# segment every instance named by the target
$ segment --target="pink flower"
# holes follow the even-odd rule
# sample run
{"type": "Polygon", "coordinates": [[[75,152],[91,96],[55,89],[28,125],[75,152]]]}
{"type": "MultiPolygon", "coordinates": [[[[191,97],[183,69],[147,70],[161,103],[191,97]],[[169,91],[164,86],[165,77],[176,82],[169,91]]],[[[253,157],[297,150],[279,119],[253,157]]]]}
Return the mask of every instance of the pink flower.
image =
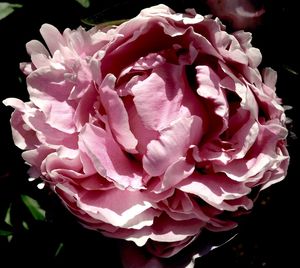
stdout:
{"type": "Polygon", "coordinates": [[[26,102],[13,98],[7,99],[3,102],[15,108],[11,121],[13,136],[16,145],[23,150],[23,158],[30,166],[30,177],[41,177],[59,196],[70,211],[77,216],[84,226],[101,232],[107,236],[132,241],[138,246],[158,257],[171,257],[201,236],[203,232],[219,232],[233,229],[236,225],[232,216],[252,208],[254,193],[282,180],[286,175],[289,158],[285,145],[286,132],[284,111],[275,93],[276,72],[269,68],[260,73],[257,68],[261,60],[261,53],[251,45],[251,34],[241,31],[228,35],[220,21],[197,14],[192,10],[187,10],[186,14],[176,14],[165,5],[158,5],[144,10],[136,17],[118,26],[103,30],[93,29],[86,31],[82,28],[72,31],[68,29],[61,34],[52,25],[42,25],[41,32],[49,51],[40,42],[33,40],[26,45],[32,62],[20,65],[26,74],[30,101],[26,102]]]}
{"type": "Polygon", "coordinates": [[[237,30],[242,29],[253,29],[260,24],[262,16],[265,12],[263,5],[263,1],[247,0],[207,0],[207,3],[211,11],[215,16],[219,17],[222,21],[227,22],[231,25],[233,29],[237,30]],[[260,6],[257,5],[258,2],[260,6]]]}

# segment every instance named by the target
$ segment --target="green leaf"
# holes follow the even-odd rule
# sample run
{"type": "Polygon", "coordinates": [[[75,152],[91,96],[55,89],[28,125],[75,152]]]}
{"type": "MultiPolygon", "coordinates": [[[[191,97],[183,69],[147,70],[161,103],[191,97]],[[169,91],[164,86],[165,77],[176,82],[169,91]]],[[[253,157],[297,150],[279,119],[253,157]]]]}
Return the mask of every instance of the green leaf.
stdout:
{"type": "Polygon", "coordinates": [[[7,235],[7,241],[10,243],[13,237],[13,235],[9,235],[8,237],[7,235]]]}
{"type": "Polygon", "coordinates": [[[10,236],[14,233],[10,230],[6,230],[0,229],[0,236],[10,236]]]}
{"type": "Polygon", "coordinates": [[[55,257],[57,257],[61,251],[64,245],[62,242],[58,245],[58,247],[55,253],[55,257]]]}
{"type": "Polygon", "coordinates": [[[123,19],[115,20],[99,23],[98,23],[92,18],[88,18],[80,20],[87,25],[92,26],[97,26],[98,29],[102,29],[107,27],[110,26],[117,26],[129,20],[127,19],[123,19]]]}
{"type": "Polygon", "coordinates": [[[28,222],[22,221],[22,226],[23,226],[25,230],[29,230],[29,227],[27,223],[28,222]]]}
{"type": "Polygon", "coordinates": [[[23,202],[29,210],[35,220],[45,220],[45,210],[41,209],[37,201],[30,197],[26,195],[21,195],[21,198],[23,202]]]}
{"type": "Polygon", "coordinates": [[[4,226],[1,226],[0,231],[0,236],[6,237],[7,241],[10,242],[12,240],[13,236],[13,230],[11,226],[6,223],[6,226],[4,223],[4,226]]]}
{"type": "Polygon", "coordinates": [[[290,73],[292,73],[294,75],[299,75],[299,73],[295,70],[291,68],[291,67],[287,65],[283,65],[283,68],[290,73]]]}
{"type": "Polygon", "coordinates": [[[6,17],[11,14],[14,10],[16,8],[20,8],[23,6],[20,4],[13,4],[5,2],[0,2],[0,20],[6,17]]]}
{"type": "Polygon", "coordinates": [[[11,226],[12,226],[11,219],[11,204],[10,204],[7,210],[6,215],[4,220],[5,222],[6,223],[11,226]]]}
{"type": "Polygon", "coordinates": [[[87,8],[90,6],[90,1],[88,0],[74,0],[76,1],[84,7],[87,8]]]}

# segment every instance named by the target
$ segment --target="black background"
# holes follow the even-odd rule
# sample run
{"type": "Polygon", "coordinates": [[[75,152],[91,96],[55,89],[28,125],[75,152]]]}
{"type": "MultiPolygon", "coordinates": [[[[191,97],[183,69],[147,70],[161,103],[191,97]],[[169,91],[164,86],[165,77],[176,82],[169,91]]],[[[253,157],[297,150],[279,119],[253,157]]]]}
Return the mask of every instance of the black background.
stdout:
{"type": "MultiPolygon", "coordinates": [[[[80,263],[97,267],[120,267],[115,242],[96,233],[86,230],[79,226],[74,219],[60,204],[56,197],[43,190],[37,190],[34,184],[27,181],[26,167],[21,157],[21,151],[14,146],[11,136],[9,120],[12,109],[5,107],[1,102],[0,107],[1,130],[0,147],[0,230],[8,207],[12,203],[12,221],[15,227],[15,234],[10,244],[5,237],[0,237],[0,267],[20,262],[25,266],[41,265],[45,266],[66,264],[73,267],[80,263]],[[48,222],[33,221],[22,206],[19,194],[27,194],[39,201],[42,207],[46,209],[48,222]],[[29,230],[25,230],[20,227],[24,219],[29,223],[29,230]],[[61,242],[64,246],[55,258],[55,253],[61,242]]],[[[226,267],[297,267],[299,263],[298,251],[299,235],[299,202],[300,194],[298,169],[300,148],[298,139],[293,138],[291,134],[287,141],[291,159],[288,175],[285,180],[262,192],[252,212],[248,216],[242,218],[237,237],[222,247],[214,251],[197,261],[196,267],[204,268],[221,266],[226,267]]],[[[83,24],[81,20],[93,16],[98,22],[120,18],[129,18],[137,14],[140,9],[160,2],[168,4],[178,12],[188,7],[195,7],[199,13],[205,14],[209,10],[198,1],[118,1],[103,1],[91,0],[91,7],[87,9],[83,8],[74,0],[47,0],[42,1],[20,0],[23,8],[17,10],[11,15],[0,21],[0,51],[1,55],[0,70],[0,100],[10,97],[16,97],[26,101],[28,97],[24,77],[19,70],[19,62],[30,61],[25,49],[25,43],[33,39],[42,40],[38,30],[43,23],[51,23],[61,31],[67,28],[73,29],[83,24]]],[[[253,32],[253,45],[261,49],[263,56],[263,61],[260,67],[270,66],[278,72],[277,94],[283,99],[283,103],[294,107],[286,114],[294,121],[289,125],[291,132],[299,135],[299,97],[300,85],[299,50],[299,17],[296,5],[297,1],[292,0],[278,1],[266,1],[266,13],[262,25],[253,32]]]]}

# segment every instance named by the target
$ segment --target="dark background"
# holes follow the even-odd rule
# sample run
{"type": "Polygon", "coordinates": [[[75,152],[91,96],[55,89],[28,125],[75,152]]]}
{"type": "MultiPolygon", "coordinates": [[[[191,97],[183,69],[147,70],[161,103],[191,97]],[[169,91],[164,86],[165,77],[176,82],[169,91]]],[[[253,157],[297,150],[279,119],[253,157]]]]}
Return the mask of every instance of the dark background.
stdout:
{"type": "MultiPolygon", "coordinates": [[[[299,224],[298,220],[300,191],[298,170],[300,149],[299,142],[293,133],[299,136],[299,105],[298,100],[300,79],[299,56],[299,17],[296,5],[297,1],[292,0],[278,1],[266,1],[266,12],[262,25],[253,32],[253,45],[261,49],[263,56],[263,61],[260,67],[270,66],[278,72],[277,94],[283,99],[283,103],[294,108],[286,113],[293,121],[289,126],[291,134],[288,138],[288,148],[291,158],[288,175],[284,181],[274,185],[262,192],[252,212],[241,219],[238,235],[230,242],[198,260],[196,267],[207,268],[220,266],[233,268],[281,267],[296,267],[299,263],[299,224]]],[[[94,232],[83,229],[75,220],[60,204],[56,197],[44,190],[39,190],[33,185],[37,183],[27,181],[26,167],[21,157],[21,151],[14,146],[11,136],[9,120],[12,109],[5,107],[1,102],[0,107],[1,130],[0,147],[0,229],[5,227],[4,218],[11,203],[11,219],[14,235],[9,243],[6,236],[0,236],[0,267],[5,267],[21,261],[24,267],[38,265],[46,266],[61,265],[75,266],[80,263],[85,263],[86,267],[93,265],[97,267],[119,267],[119,262],[115,242],[94,232]],[[26,194],[38,200],[47,213],[47,221],[34,221],[20,200],[20,194],[26,194]],[[22,226],[24,220],[28,225],[28,230],[22,226]]],[[[129,18],[137,14],[140,9],[160,2],[165,3],[177,11],[182,11],[188,7],[195,7],[199,13],[206,14],[208,9],[198,1],[140,1],[136,0],[120,1],[109,1],[91,0],[91,8],[85,9],[74,0],[47,0],[42,1],[26,0],[15,0],[24,7],[17,10],[11,15],[0,21],[0,100],[10,97],[16,97],[28,101],[24,77],[19,70],[19,62],[29,61],[25,48],[25,43],[33,39],[42,40],[38,30],[43,23],[51,23],[61,31],[67,28],[73,29],[83,24],[82,19],[91,18],[98,22],[121,18],[129,18]]]]}

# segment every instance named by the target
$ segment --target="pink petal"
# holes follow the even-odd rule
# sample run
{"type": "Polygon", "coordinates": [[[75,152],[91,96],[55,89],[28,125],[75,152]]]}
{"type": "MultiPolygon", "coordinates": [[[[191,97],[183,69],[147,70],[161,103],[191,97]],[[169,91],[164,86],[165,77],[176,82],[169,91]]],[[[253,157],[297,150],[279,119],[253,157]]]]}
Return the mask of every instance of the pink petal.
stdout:
{"type": "Polygon", "coordinates": [[[259,127],[257,122],[250,120],[248,120],[235,134],[230,141],[234,146],[236,150],[233,156],[237,159],[244,157],[246,154],[250,149],[254,143],[258,135],[259,131],[259,127]]]}
{"type": "Polygon", "coordinates": [[[76,133],[69,134],[62,132],[46,123],[46,119],[43,113],[36,109],[32,108],[32,110],[24,114],[23,117],[24,122],[33,130],[35,130],[37,137],[41,143],[48,145],[56,145],[60,146],[62,144],[67,147],[74,149],[77,148],[77,142],[78,138],[76,133]]]}
{"type": "Polygon", "coordinates": [[[190,175],[191,175],[194,170],[195,167],[193,163],[188,163],[188,162],[185,157],[182,157],[168,167],[163,177],[162,181],[161,190],[166,190],[172,187],[175,187],[177,183],[178,183],[190,175]]]}
{"type": "Polygon", "coordinates": [[[246,110],[249,110],[254,118],[258,119],[258,113],[259,109],[258,104],[254,95],[252,91],[241,79],[237,78],[230,68],[220,61],[219,63],[221,68],[223,71],[228,77],[227,79],[221,81],[221,86],[223,87],[224,86],[228,89],[233,91],[237,93],[237,94],[241,99],[240,106],[246,110]]]}
{"type": "MultiPolygon", "coordinates": [[[[177,190],[180,189],[176,186],[181,186],[181,182],[175,186],[176,188],[173,195],[163,200],[158,204],[159,208],[165,212],[168,216],[174,220],[178,221],[187,220],[194,220],[196,219],[203,222],[203,227],[210,219],[210,214],[204,211],[201,207],[195,200],[194,196],[187,193],[183,191],[177,190]]],[[[183,182],[184,183],[185,179],[183,182]]]]}
{"type": "Polygon", "coordinates": [[[286,129],[282,127],[278,124],[270,121],[269,125],[264,126],[262,125],[259,126],[259,134],[255,142],[252,147],[251,152],[247,158],[239,159],[233,161],[224,165],[214,165],[215,172],[224,172],[227,176],[233,180],[240,182],[248,182],[259,181],[263,176],[266,171],[276,169],[279,164],[287,158],[287,157],[280,154],[275,154],[278,141],[283,140],[286,134],[286,129]]]}
{"type": "Polygon", "coordinates": [[[180,109],[183,96],[183,92],[182,84],[178,84],[178,77],[181,77],[182,73],[182,67],[170,64],[166,64],[162,67],[157,69],[146,79],[142,82],[135,85],[131,90],[134,96],[134,103],[138,113],[146,128],[154,130],[160,130],[167,126],[178,117],[178,114],[180,109]]]}
{"type": "Polygon", "coordinates": [[[246,160],[244,159],[238,159],[233,161],[229,163],[225,166],[218,165],[214,165],[214,168],[215,172],[223,172],[230,178],[238,182],[243,182],[248,180],[251,181],[251,177],[254,176],[261,174],[260,177],[262,177],[264,172],[267,171],[270,166],[272,161],[273,161],[272,157],[265,155],[260,154],[254,158],[246,160]]]}
{"type": "Polygon", "coordinates": [[[73,121],[74,113],[74,109],[70,103],[66,102],[51,102],[53,103],[49,103],[48,109],[46,116],[46,123],[47,123],[54,128],[66,133],[73,133],[75,130],[74,122],[73,121]]]}
{"type": "Polygon", "coordinates": [[[49,24],[43,24],[40,30],[41,34],[43,37],[52,55],[53,55],[56,50],[59,50],[61,45],[65,45],[65,41],[63,37],[59,31],[53,26],[49,24]]]}
{"type": "Polygon", "coordinates": [[[235,199],[246,195],[252,190],[242,183],[238,183],[225,176],[221,174],[212,174],[204,175],[195,173],[188,178],[182,181],[177,188],[183,191],[188,193],[193,194],[201,198],[209,204],[221,210],[234,210],[229,206],[223,201],[235,199]]]}
{"type": "Polygon", "coordinates": [[[117,93],[114,89],[115,83],[115,77],[111,75],[105,76],[105,78],[99,88],[99,91],[102,103],[106,111],[108,118],[109,124],[113,134],[125,150],[131,153],[136,152],[137,139],[135,138],[130,129],[128,115],[123,103],[117,93]]]}
{"type": "Polygon", "coordinates": [[[27,76],[28,75],[33,72],[36,68],[33,63],[21,62],[19,65],[20,70],[27,76]]]}
{"type": "Polygon", "coordinates": [[[45,160],[45,170],[49,176],[53,175],[53,173],[59,174],[65,170],[66,173],[73,173],[74,175],[82,170],[82,166],[80,162],[78,157],[76,157],[72,159],[68,157],[61,157],[56,153],[52,153],[47,156],[45,160]]]}
{"type": "Polygon", "coordinates": [[[248,65],[248,58],[244,51],[242,50],[240,45],[238,41],[235,37],[234,35],[231,35],[224,31],[217,31],[213,37],[213,41],[216,43],[216,47],[225,60],[228,61],[241,64],[244,65],[248,65]]]}
{"type": "Polygon", "coordinates": [[[135,137],[137,138],[138,142],[137,146],[137,150],[141,156],[145,154],[147,150],[147,146],[151,140],[158,139],[159,135],[159,132],[145,127],[141,118],[138,114],[135,106],[132,100],[128,100],[124,102],[127,111],[130,124],[131,127],[135,137]]]}
{"type": "Polygon", "coordinates": [[[165,20],[159,17],[155,18],[155,23],[149,22],[150,18],[137,17],[134,19],[126,22],[120,25],[116,31],[114,38],[107,49],[101,65],[102,73],[104,76],[109,73],[114,73],[117,77],[121,71],[143,56],[155,51],[159,51],[163,49],[166,44],[170,43],[170,37],[163,32],[165,28],[163,24],[161,25],[157,22],[165,20]],[[161,42],[149,42],[149,34],[144,33],[150,32],[152,37],[154,36],[161,42]],[[114,64],[118,62],[123,64],[114,64]]]}
{"type": "Polygon", "coordinates": [[[54,149],[50,148],[46,146],[41,145],[36,149],[26,151],[22,153],[22,156],[25,161],[31,165],[31,167],[28,173],[31,177],[38,178],[40,175],[41,177],[41,167],[43,162],[48,155],[54,152],[54,149]]]}
{"type": "MultiPolygon", "coordinates": [[[[154,217],[159,214],[151,208],[151,204],[144,199],[143,194],[139,191],[120,190],[115,188],[104,191],[83,191],[78,194],[74,193],[74,197],[76,197],[78,207],[95,219],[111,224],[118,227],[139,229],[145,226],[152,224],[154,217]],[[137,226],[138,222],[141,226],[137,226]]],[[[64,186],[57,185],[63,190],[64,186]]]]}
{"type": "Polygon", "coordinates": [[[208,66],[202,65],[204,66],[198,66],[196,67],[197,75],[197,80],[199,84],[197,91],[198,94],[202,97],[206,99],[212,99],[216,105],[216,114],[217,114],[221,117],[227,116],[228,115],[228,111],[226,99],[224,92],[219,88],[220,79],[216,73],[208,66]]]}
{"type": "Polygon", "coordinates": [[[12,133],[14,142],[16,146],[23,150],[33,149],[38,145],[40,144],[35,132],[27,126],[23,119],[23,114],[17,110],[12,113],[11,120],[12,133]]]}
{"type": "Polygon", "coordinates": [[[189,237],[197,235],[200,231],[203,226],[203,222],[198,220],[189,220],[177,221],[170,218],[165,214],[160,215],[162,216],[157,217],[152,226],[147,226],[139,230],[121,229],[114,233],[109,233],[105,232],[105,235],[110,236],[108,237],[122,238],[136,243],[136,245],[141,246],[145,245],[148,240],[150,239],[154,241],[170,243],[171,242],[178,242],[188,238],[189,237]]]}
{"type": "Polygon", "coordinates": [[[109,182],[98,174],[96,174],[86,177],[83,178],[77,181],[78,184],[80,184],[80,186],[89,191],[106,190],[112,189],[115,187],[113,183],[109,182]]]}
{"type": "Polygon", "coordinates": [[[11,106],[16,109],[15,110],[12,114],[10,122],[11,124],[12,134],[14,142],[16,146],[23,150],[33,149],[40,143],[37,138],[35,132],[24,122],[23,118],[24,112],[26,112],[27,105],[20,100],[18,99],[12,98],[8,98],[3,101],[3,103],[7,106],[11,106]]]}
{"type": "Polygon", "coordinates": [[[32,40],[26,44],[27,53],[31,56],[31,60],[35,67],[38,68],[40,68],[49,65],[50,61],[50,55],[48,51],[41,42],[40,42],[36,40],[32,40]]]}
{"type": "Polygon", "coordinates": [[[229,113],[227,100],[224,91],[220,87],[220,79],[216,73],[209,67],[204,65],[200,65],[196,67],[197,75],[197,80],[199,85],[197,91],[199,96],[203,97],[209,111],[209,117],[214,116],[214,121],[213,125],[208,122],[209,126],[209,130],[213,135],[217,135],[217,134],[222,132],[227,126],[227,122],[229,113]],[[213,115],[216,114],[217,118],[213,115]]]}
{"type": "Polygon", "coordinates": [[[161,131],[161,134],[158,140],[154,140],[149,143],[147,147],[147,152],[143,159],[143,165],[144,169],[149,175],[154,176],[158,176],[164,173],[170,165],[177,161],[181,157],[185,155],[190,145],[198,144],[203,134],[202,131],[202,120],[196,116],[192,116],[187,118],[183,117],[174,122],[168,127],[161,131]]]}
{"type": "Polygon", "coordinates": [[[67,133],[71,133],[75,131],[75,126],[73,122],[74,110],[72,102],[68,101],[68,97],[73,86],[70,82],[66,81],[64,76],[64,72],[54,70],[49,67],[45,67],[37,70],[31,74],[27,77],[28,89],[32,102],[43,111],[46,118],[46,122],[53,127],[57,129],[67,133]],[[60,116],[63,114],[65,116],[60,116]]]}
{"type": "Polygon", "coordinates": [[[33,55],[38,54],[42,54],[46,56],[46,57],[50,57],[50,55],[48,51],[45,47],[40,41],[36,40],[32,40],[26,44],[26,49],[28,54],[32,56],[33,55]]]}
{"type": "Polygon", "coordinates": [[[262,180],[259,184],[263,184],[261,188],[262,191],[275,183],[282,181],[285,177],[286,177],[289,163],[289,154],[285,146],[284,145],[280,145],[278,149],[278,156],[279,162],[277,166],[271,173],[270,178],[267,179],[267,181],[262,180]]]}
{"type": "Polygon", "coordinates": [[[277,72],[271,68],[264,68],[262,72],[263,80],[263,81],[265,84],[267,86],[272,89],[275,89],[275,87],[277,79],[277,72]]]}
{"type": "Polygon", "coordinates": [[[200,228],[203,226],[203,222],[198,220],[178,221],[173,220],[163,214],[162,216],[157,218],[157,220],[152,227],[153,229],[152,233],[150,234],[150,238],[155,241],[162,242],[174,242],[181,241],[187,238],[188,237],[193,236],[199,233],[200,232],[200,228]]]}
{"type": "Polygon", "coordinates": [[[79,149],[87,154],[93,163],[95,168],[101,176],[113,181],[117,184],[118,187],[125,188],[142,189],[142,170],[135,161],[130,159],[121,149],[109,132],[106,132],[102,129],[96,126],[89,124],[87,124],[82,130],[79,136],[79,149]]]}
{"type": "MultiPolygon", "coordinates": [[[[227,152],[231,160],[236,159],[243,158],[246,154],[251,148],[255,141],[259,133],[259,125],[251,115],[250,112],[239,107],[230,118],[229,121],[229,127],[223,134],[225,140],[221,142],[228,142],[230,147],[227,152]]],[[[220,146],[219,151],[225,151],[220,146]]]]}
{"type": "Polygon", "coordinates": [[[97,102],[98,93],[94,86],[91,85],[87,90],[83,96],[78,100],[78,103],[75,111],[74,114],[73,120],[77,130],[80,131],[84,125],[88,122],[89,122],[90,118],[95,117],[95,106],[97,102]]]}
{"type": "Polygon", "coordinates": [[[248,57],[249,65],[252,68],[257,68],[261,62],[262,60],[262,56],[260,50],[256,48],[252,47],[251,41],[252,39],[252,34],[249,32],[239,31],[237,31],[232,34],[236,37],[239,42],[241,46],[241,47],[248,57]]]}

